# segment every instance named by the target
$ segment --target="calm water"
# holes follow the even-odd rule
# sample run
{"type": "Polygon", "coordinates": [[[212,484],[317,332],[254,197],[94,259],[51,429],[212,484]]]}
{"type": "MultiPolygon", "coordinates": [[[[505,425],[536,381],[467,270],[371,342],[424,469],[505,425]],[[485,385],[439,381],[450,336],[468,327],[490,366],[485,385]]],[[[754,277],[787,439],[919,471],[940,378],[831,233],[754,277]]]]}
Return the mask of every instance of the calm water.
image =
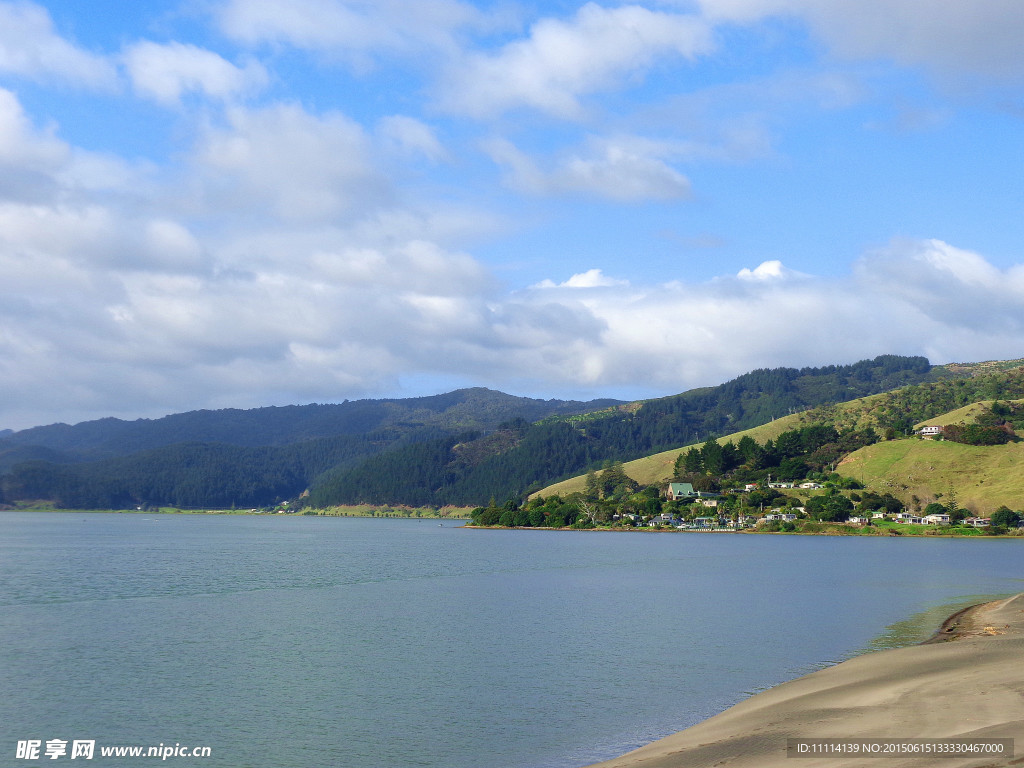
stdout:
{"type": "MultiPolygon", "coordinates": [[[[95,739],[97,745],[199,744],[213,749],[209,759],[168,758],[168,765],[370,768],[570,768],[603,759],[697,722],[756,691],[868,649],[923,640],[955,605],[1024,590],[1024,541],[463,530],[429,521],[324,518],[0,513],[0,764],[37,764],[13,759],[18,739],[95,739]]],[[[98,758],[87,765],[134,765],[140,760],[98,758]]]]}

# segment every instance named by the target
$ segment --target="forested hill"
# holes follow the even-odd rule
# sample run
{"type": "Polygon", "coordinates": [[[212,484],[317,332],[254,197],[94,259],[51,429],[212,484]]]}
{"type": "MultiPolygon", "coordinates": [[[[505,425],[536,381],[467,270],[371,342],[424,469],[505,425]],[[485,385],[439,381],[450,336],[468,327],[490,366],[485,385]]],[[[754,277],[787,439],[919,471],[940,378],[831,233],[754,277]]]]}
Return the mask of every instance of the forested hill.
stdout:
{"type": "Polygon", "coordinates": [[[757,370],[725,384],[627,406],[611,400],[582,403],[530,400],[481,389],[463,390],[438,397],[263,409],[194,412],[151,421],[125,422],[114,419],[25,430],[0,440],[0,502],[42,497],[72,508],[123,507],[147,504],[187,507],[261,506],[311,490],[308,502],[318,505],[365,502],[387,504],[474,505],[520,495],[609,460],[626,460],[764,423],[784,414],[956,374],[933,367],[922,357],[883,356],[851,365],[818,368],[757,370]]]}
{"type": "Polygon", "coordinates": [[[582,416],[547,419],[535,424],[518,422],[484,438],[452,437],[411,445],[371,457],[359,465],[328,472],[314,483],[309,501],[316,506],[345,503],[476,504],[523,495],[559,479],[581,473],[607,459],[624,461],[765,423],[779,416],[824,404],[843,401],[953,375],[947,368],[933,368],[925,358],[887,355],[849,365],[799,369],[785,368],[756,370],[724,384],[645,402],[636,408],[610,410],[582,416]]]}
{"type": "Polygon", "coordinates": [[[59,424],[25,430],[0,438],[0,503],[31,499],[49,500],[67,508],[119,508],[150,504],[190,507],[261,506],[297,496],[323,471],[353,466],[379,452],[471,430],[478,434],[492,433],[501,422],[515,418],[535,420],[559,414],[576,414],[619,405],[619,401],[605,399],[586,402],[521,398],[478,387],[424,398],[352,401],[339,404],[189,412],[152,420],[123,421],[111,418],[71,425],[59,424]]]}
{"type": "Polygon", "coordinates": [[[424,428],[451,431],[474,429],[489,431],[511,418],[523,418],[533,421],[557,414],[577,414],[620,404],[614,400],[575,401],[543,400],[519,397],[483,388],[469,388],[429,397],[348,401],[338,404],[316,404],[248,409],[199,410],[152,419],[125,420],[106,418],[72,425],[60,424],[36,427],[0,436],[0,451],[29,446],[48,449],[70,460],[109,458],[181,443],[220,443],[246,447],[279,446],[341,435],[363,435],[387,430],[409,432],[424,428]]]}

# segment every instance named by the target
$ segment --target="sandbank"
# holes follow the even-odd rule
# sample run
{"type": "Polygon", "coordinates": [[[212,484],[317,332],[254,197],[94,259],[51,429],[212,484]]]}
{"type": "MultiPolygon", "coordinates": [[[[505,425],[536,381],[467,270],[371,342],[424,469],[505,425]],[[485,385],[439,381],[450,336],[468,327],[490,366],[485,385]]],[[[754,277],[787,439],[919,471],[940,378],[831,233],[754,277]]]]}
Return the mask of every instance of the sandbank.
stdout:
{"type": "Polygon", "coordinates": [[[985,768],[1001,766],[1024,766],[1024,593],[1011,598],[975,606],[950,617],[932,639],[920,645],[866,654],[764,691],[699,724],[591,768],[850,768],[861,765],[879,768],[985,768]],[[787,739],[1015,739],[1014,756],[971,755],[948,757],[787,756],[787,739]]]}

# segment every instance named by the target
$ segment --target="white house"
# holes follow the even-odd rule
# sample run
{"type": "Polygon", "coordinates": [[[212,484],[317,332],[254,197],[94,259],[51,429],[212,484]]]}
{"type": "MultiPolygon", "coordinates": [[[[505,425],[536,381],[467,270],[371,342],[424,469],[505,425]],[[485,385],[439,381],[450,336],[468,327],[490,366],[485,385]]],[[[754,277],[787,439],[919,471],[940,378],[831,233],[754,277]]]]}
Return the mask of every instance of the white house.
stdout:
{"type": "Polygon", "coordinates": [[[964,524],[970,526],[978,528],[987,527],[990,525],[990,518],[982,518],[972,517],[964,520],[964,524]]]}
{"type": "Polygon", "coordinates": [[[856,524],[865,524],[869,522],[869,518],[861,516],[855,516],[849,518],[848,522],[856,524]]]}
{"type": "Polygon", "coordinates": [[[930,514],[923,517],[923,519],[926,523],[936,525],[949,525],[951,519],[949,514],[930,514]]]}
{"type": "Polygon", "coordinates": [[[929,425],[921,428],[918,433],[921,436],[930,438],[942,434],[943,427],[938,425],[929,425]]]}
{"type": "Polygon", "coordinates": [[[802,489],[821,489],[823,486],[819,483],[811,481],[807,481],[809,482],[802,483],[798,486],[802,489]]]}

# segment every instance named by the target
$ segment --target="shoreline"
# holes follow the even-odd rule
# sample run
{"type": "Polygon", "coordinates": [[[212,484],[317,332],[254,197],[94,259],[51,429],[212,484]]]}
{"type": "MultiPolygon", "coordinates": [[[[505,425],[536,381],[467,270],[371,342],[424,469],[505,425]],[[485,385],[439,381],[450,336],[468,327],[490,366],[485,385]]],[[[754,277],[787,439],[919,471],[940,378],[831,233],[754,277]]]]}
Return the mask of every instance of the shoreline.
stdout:
{"type": "Polygon", "coordinates": [[[849,768],[875,764],[876,760],[852,756],[804,757],[794,763],[787,755],[787,739],[1015,739],[1015,755],[968,755],[952,757],[891,757],[880,761],[879,768],[922,768],[937,764],[947,768],[995,768],[1024,765],[1024,631],[1024,597],[1023,593],[1009,598],[971,606],[949,616],[931,638],[920,644],[864,654],[761,692],[702,722],[618,757],[585,768],[826,768],[849,768]]]}
{"type": "Polygon", "coordinates": [[[803,536],[887,538],[970,539],[1024,539],[1021,534],[1011,533],[1000,534],[984,533],[953,533],[902,531],[898,533],[868,533],[843,531],[826,529],[818,531],[764,531],[753,529],[732,530],[728,529],[694,529],[680,530],[669,528],[627,527],[607,527],[579,528],[568,526],[555,528],[544,526],[526,526],[474,525],[470,523],[462,527],[469,530],[541,531],[586,533],[603,532],[613,533],[666,534],[726,534],[788,536],[803,536]]]}

